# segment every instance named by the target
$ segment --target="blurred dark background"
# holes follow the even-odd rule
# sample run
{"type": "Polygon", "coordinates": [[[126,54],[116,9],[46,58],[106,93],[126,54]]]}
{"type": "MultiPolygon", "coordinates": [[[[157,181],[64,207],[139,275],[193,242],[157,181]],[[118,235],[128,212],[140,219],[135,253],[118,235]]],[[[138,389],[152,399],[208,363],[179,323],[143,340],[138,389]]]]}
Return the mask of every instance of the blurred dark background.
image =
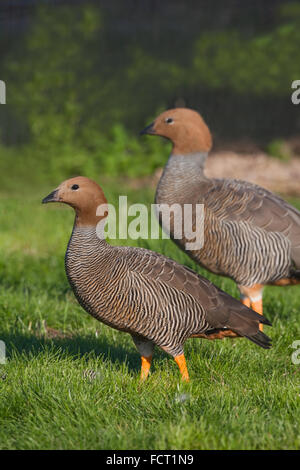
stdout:
{"type": "Polygon", "coordinates": [[[0,172],[33,180],[35,174],[41,179],[54,179],[80,173],[92,175],[101,173],[117,176],[139,177],[151,173],[166,161],[166,149],[159,139],[141,140],[138,131],[164,109],[177,106],[187,106],[199,110],[212,130],[216,148],[262,149],[281,157],[282,143],[297,138],[300,130],[300,107],[291,103],[291,83],[300,77],[300,2],[273,0],[196,0],[125,0],[72,1],[54,0],[0,0],[0,79],[7,83],[7,105],[0,105],[0,172]]]}

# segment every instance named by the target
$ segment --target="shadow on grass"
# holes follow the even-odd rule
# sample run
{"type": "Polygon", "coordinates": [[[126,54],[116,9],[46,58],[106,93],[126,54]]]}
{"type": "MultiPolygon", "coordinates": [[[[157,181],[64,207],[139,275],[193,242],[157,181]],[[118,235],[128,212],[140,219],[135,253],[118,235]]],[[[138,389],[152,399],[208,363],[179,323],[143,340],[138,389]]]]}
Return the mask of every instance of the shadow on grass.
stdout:
{"type": "Polygon", "coordinates": [[[8,361],[13,358],[15,353],[28,357],[37,356],[41,353],[48,351],[52,354],[61,359],[69,358],[75,360],[79,358],[90,358],[91,354],[96,358],[100,356],[106,361],[121,364],[125,362],[128,366],[129,371],[140,372],[140,357],[138,352],[122,346],[109,342],[102,337],[97,338],[93,335],[74,335],[70,337],[60,338],[49,338],[40,336],[18,333],[0,333],[1,340],[5,342],[6,348],[6,357],[8,361]]]}

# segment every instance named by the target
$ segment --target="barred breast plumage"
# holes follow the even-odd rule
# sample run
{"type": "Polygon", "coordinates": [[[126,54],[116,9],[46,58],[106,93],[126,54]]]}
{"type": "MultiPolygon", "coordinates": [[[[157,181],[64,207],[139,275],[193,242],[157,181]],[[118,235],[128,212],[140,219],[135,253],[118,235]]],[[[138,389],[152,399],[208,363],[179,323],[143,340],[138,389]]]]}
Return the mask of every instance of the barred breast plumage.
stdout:
{"type": "MultiPolygon", "coordinates": [[[[263,286],[267,284],[286,285],[300,283],[300,212],[276,195],[256,185],[244,181],[219,179],[208,179],[204,173],[205,160],[211,147],[211,138],[209,130],[200,115],[194,111],[182,108],[163,112],[144,132],[160,135],[170,139],[173,144],[172,152],[158,185],[155,202],[159,204],[193,204],[204,204],[204,247],[198,250],[189,251],[185,249],[186,237],[174,241],[195,260],[211,272],[230,277],[238,284],[243,302],[262,314],[262,304],[261,295],[263,286]]],[[[193,226],[197,225],[193,214],[193,226]]],[[[171,236],[175,236],[171,229],[171,236]]]]}
{"type": "Polygon", "coordinates": [[[76,219],[65,257],[66,272],[71,286],[79,302],[86,311],[105,324],[122,331],[130,333],[142,357],[142,378],[146,377],[148,373],[154,346],[158,346],[174,357],[180,368],[183,379],[189,379],[184,359],[183,346],[187,338],[198,336],[210,339],[216,334],[226,336],[244,336],[265,349],[270,346],[269,338],[259,331],[259,322],[270,324],[267,320],[217,288],[211,283],[187,268],[157,253],[141,248],[111,246],[103,239],[98,236],[96,228],[102,217],[95,215],[97,207],[106,201],[100,187],[86,178],[79,177],[68,180],[46,198],[44,202],[64,202],[76,209],[76,219]],[[85,204],[87,208],[87,218],[85,214],[85,204]]]}

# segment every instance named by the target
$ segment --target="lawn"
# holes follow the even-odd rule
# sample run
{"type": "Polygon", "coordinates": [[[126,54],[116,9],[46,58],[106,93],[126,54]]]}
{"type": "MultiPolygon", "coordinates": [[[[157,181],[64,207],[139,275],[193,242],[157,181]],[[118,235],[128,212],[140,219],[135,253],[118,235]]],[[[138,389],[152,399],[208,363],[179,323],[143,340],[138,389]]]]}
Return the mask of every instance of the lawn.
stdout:
{"type": "MultiPolygon", "coordinates": [[[[3,193],[0,198],[0,340],[5,341],[7,350],[7,363],[0,366],[0,449],[299,449],[300,392],[299,385],[300,366],[292,363],[292,342],[300,339],[300,287],[266,288],[264,295],[265,314],[274,325],[264,329],[273,341],[272,349],[266,351],[243,339],[217,341],[213,342],[196,339],[187,341],[185,349],[191,380],[189,384],[180,384],[180,374],[174,361],[160,350],[156,350],[149,380],[143,384],[139,383],[140,358],[129,335],[114,330],[98,322],[83,311],[74,298],[67,281],[64,269],[64,254],[73,223],[72,209],[55,206],[42,206],[40,200],[53,189],[53,186],[31,189],[25,197],[21,192],[3,193]],[[47,327],[59,330],[60,334],[46,334],[47,327]]],[[[168,240],[152,242],[139,240],[129,242],[159,251],[201,272],[234,297],[239,293],[232,281],[206,273],[168,240]]],[[[104,188],[110,202],[116,202],[118,193],[128,194],[131,202],[152,202],[153,190],[136,190],[109,185],[107,181],[104,188]]],[[[294,202],[300,209],[300,200],[294,202]]]]}

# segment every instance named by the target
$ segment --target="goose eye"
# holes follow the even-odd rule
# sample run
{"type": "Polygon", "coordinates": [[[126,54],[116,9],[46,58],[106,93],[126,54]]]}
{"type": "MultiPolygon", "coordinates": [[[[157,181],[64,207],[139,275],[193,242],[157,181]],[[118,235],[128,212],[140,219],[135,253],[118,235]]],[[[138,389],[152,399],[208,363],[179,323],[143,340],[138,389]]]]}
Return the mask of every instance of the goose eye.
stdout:
{"type": "Polygon", "coordinates": [[[79,185],[75,184],[71,187],[72,190],[76,190],[79,189],[79,185]]]}
{"type": "Polygon", "coordinates": [[[173,119],[171,118],[166,118],[165,121],[167,124],[172,124],[173,123],[173,119]]]}

